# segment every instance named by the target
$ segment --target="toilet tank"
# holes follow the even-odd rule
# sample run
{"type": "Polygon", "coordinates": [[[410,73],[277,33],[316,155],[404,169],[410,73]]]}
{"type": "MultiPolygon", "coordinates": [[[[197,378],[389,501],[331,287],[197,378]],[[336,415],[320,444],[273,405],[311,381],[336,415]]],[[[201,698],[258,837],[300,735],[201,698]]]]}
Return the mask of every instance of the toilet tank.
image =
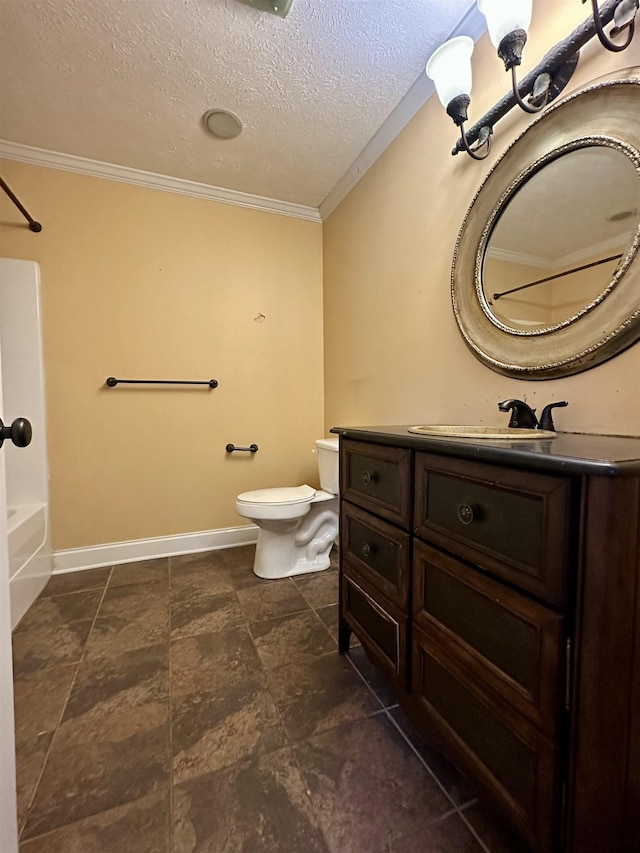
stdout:
{"type": "Polygon", "coordinates": [[[318,464],[321,489],[331,494],[339,494],[339,438],[331,438],[316,440],[315,442],[318,458],[318,464]]]}

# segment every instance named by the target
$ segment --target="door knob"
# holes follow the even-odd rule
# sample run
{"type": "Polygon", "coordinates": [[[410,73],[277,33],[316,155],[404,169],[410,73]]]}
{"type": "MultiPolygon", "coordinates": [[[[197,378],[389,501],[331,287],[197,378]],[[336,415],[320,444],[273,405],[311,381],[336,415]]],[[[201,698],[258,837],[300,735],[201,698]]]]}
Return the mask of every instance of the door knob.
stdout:
{"type": "Polygon", "coordinates": [[[25,418],[16,418],[10,426],[5,426],[0,418],[0,448],[6,439],[10,439],[18,447],[25,447],[30,444],[32,437],[32,427],[30,422],[25,418]]]}

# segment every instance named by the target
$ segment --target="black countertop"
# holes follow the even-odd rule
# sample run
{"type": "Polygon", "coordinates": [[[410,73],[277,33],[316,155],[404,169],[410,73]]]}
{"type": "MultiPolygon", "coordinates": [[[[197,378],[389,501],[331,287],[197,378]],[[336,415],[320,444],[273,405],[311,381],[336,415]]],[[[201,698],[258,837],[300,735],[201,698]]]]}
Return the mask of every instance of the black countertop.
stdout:
{"type": "Polygon", "coordinates": [[[419,450],[467,459],[472,459],[541,471],[572,474],[590,474],[609,476],[635,475],[640,474],[640,437],[631,437],[569,433],[558,433],[554,439],[525,441],[449,438],[426,436],[409,433],[408,426],[395,426],[335,427],[329,430],[345,438],[419,450]]]}

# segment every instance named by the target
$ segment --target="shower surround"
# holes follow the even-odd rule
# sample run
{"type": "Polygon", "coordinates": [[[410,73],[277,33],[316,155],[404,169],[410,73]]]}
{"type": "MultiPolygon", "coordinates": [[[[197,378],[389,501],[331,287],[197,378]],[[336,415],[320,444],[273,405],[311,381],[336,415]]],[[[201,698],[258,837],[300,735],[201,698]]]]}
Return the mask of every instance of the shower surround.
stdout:
{"type": "Polygon", "coordinates": [[[40,321],[39,265],[31,261],[0,259],[0,341],[3,420],[9,424],[17,417],[26,417],[33,426],[33,441],[25,448],[15,447],[9,440],[4,443],[8,513],[8,534],[11,623],[13,629],[44,587],[52,572],[52,556],[50,534],[48,476],[46,437],[44,379],[40,321]]]}

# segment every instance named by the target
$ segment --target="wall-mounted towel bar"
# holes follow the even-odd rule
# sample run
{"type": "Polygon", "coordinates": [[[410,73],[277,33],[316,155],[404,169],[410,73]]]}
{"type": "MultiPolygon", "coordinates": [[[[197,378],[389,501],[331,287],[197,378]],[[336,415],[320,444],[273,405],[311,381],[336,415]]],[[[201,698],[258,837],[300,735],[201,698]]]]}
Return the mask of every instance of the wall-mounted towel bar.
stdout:
{"type": "Polygon", "coordinates": [[[29,224],[28,226],[31,231],[36,233],[42,231],[42,225],[31,217],[28,212],[8,186],[4,180],[0,177],[0,186],[15,205],[27,220],[29,224]]]}
{"type": "Polygon", "coordinates": [[[109,387],[115,387],[119,384],[150,384],[173,385],[205,385],[212,389],[218,387],[218,381],[214,379],[203,381],[159,380],[137,379],[118,379],[114,377],[108,377],[105,384],[109,387]]]}
{"type": "Polygon", "coordinates": [[[226,452],[231,453],[237,451],[242,451],[254,453],[258,451],[258,445],[254,443],[247,447],[240,447],[230,443],[226,445],[226,452]]]}

